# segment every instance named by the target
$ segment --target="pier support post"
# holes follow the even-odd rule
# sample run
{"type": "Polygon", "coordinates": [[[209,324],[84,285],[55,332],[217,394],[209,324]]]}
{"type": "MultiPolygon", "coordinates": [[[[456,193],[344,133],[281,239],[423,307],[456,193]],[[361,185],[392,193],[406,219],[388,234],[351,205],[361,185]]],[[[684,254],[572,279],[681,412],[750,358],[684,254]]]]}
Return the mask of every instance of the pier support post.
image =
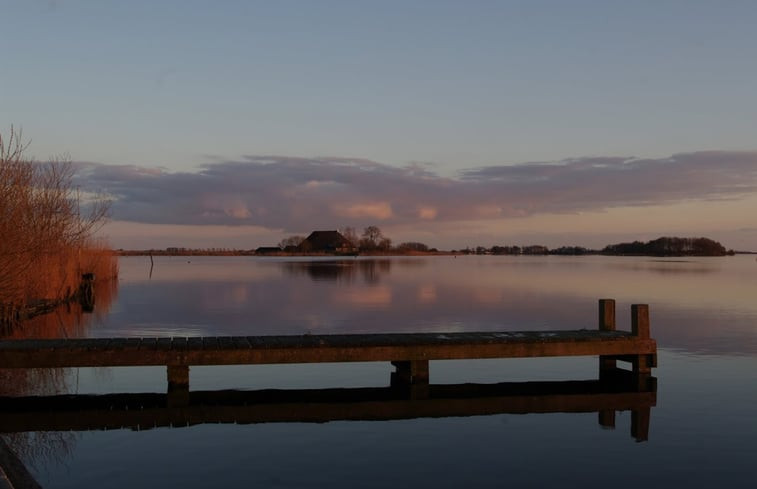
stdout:
{"type": "Polygon", "coordinates": [[[396,367],[392,377],[393,383],[408,384],[428,384],[429,380],[429,364],[428,360],[415,360],[411,361],[396,361],[390,362],[396,367]]]}
{"type": "Polygon", "coordinates": [[[598,422],[601,427],[607,429],[614,429],[616,425],[616,414],[615,410],[603,410],[598,412],[598,422]]]}
{"type": "MultiPolygon", "coordinates": [[[[644,304],[634,304],[632,307],[632,335],[640,339],[650,339],[649,305],[644,304]]],[[[651,368],[656,366],[656,355],[637,355],[632,360],[633,370],[634,374],[648,376],[651,372],[651,368]]]]}
{"type": "Polygon", "coordinates": [[[185,365],[167,365],[167,372],[168,387],[167,392],[167,401],[169,407],[177,407],[189,405],[189,366],[185,365]]]}
{"type": "Polygon", "coordinates": [[[649,433],[651,408],[649,407],[646,407],[632,410],[631,417],[631,436],[634,437],[637,442],[647,441],[649,433]]]}
{"type": "Polygon", "coordinates": [[[429,398],[429,364],[428,360],[417,360],[415,361],[394,361],[390,362],[395,366],[395,371],[391,375],[391,387],[401,389],[408,399],[415,400],[429,398]]]}
{"type": "MultiPolygon", "coordinates": [[[[599,331],[616,331],[616,324],[615,299],[599,299],[598,315],[599,331]]],[[[601,379],[607,376],[609,372],[614,371],[617,363],[615,358],[608,356],[600,355],[599,360],[599,374],[601,379]]]]}
{"type": "Polygon", "coordinates": [[[176,389],[188,389],[189,385],[189,365],[167,365],[167,377],[169,390],[176,389]]]}

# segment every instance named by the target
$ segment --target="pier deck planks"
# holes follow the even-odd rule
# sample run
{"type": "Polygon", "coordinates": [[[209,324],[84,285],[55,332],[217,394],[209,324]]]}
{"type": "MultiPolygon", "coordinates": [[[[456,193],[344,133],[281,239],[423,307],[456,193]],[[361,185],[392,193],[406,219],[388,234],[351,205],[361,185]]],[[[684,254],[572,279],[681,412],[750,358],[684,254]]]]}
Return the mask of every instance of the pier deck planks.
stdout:
{"type": "Polygon", "coordinates": [[[652,338],[635,336],[631,332],[594,330],[553,331],[385,334],[317,335],[223,337],[125,338],[48,339],[0,340],[0,368],[38,368],[172,365],[211,365],[391,361],[560,356],[577,356],[600,355],[607,356],[656,355],[656,342],[652,338]]]}

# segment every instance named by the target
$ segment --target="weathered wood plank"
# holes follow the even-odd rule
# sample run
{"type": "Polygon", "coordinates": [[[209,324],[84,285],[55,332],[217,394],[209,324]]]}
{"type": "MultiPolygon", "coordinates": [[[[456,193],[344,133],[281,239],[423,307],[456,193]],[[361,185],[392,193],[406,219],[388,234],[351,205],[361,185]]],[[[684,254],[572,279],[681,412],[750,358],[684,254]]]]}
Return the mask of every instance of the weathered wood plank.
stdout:
{"type": "Polygon", "coordinates": [[[629,332],[587,330],[571,331],[452,333],[353,335],[319,335],[240,337],[167,338],[123,339],[11,340],[0,341],[0,367],[66,367],[185,364],[198,365],[382,361],[418,361],[425,360],[518,357],[601,355],[629,358],[656,354],[656,343],[653,339],[632,336],[629,332]]]}
{"type": "Polygon", "coordinates": [[[238,336],[236,337],[232,337],[231,339],[233,342],[235,348],[238,349],[242,349],[242,350],[251,348],[250,342],[248,341],[246,337],[238,336]]]}
{"type": "Polygon", "coordinates": [[[107,348],[111,350],[118,351],[124,350],[127,344],[128,338],[112,338],[108,343],[107,348]]]}

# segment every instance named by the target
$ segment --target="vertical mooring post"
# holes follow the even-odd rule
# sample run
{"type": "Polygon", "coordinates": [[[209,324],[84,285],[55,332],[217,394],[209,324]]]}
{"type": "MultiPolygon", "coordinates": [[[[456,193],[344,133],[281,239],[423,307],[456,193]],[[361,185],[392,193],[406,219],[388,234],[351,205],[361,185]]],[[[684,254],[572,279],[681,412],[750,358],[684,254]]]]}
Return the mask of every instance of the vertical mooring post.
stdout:
{"type": "Polygon", "coordinates": [[[167,379],[168,383],[167,396],[168,407],[174,407],[185,406],[189,404],[189,365],[167,365],[167,379]]]}
{"type": "MultiPolygon", "coordinates": [[[[616,322],[615,299],[600,299],[598,306],[598,322],[600,331],[616,331],[616,322]]],[[[608,376],[608,374],[614,371],[617,363],[615,358],[611,356],[600,355],[599,360],[599,370],[600,380],[608,376]]]]}
{"type": "Polygon", "coordinates": [[[93,312],[95,305],[94,285],[95,277],[94,273],[86,273],[81,275],[81,280],[79,290],[79,301],[84,312],[93,312]]]}
{"type": "MultiPolygon", "coordinates": [[[[644,304],[634,304],[632,307],[632,335],[638,339],[650,339],[649,305],[644,304]]],[[[651,368],[656,366],[656,357],[654,354],[636,355],[632,360],[633,370],[634,374],[648,376],[651,372],[651,368]]]]}

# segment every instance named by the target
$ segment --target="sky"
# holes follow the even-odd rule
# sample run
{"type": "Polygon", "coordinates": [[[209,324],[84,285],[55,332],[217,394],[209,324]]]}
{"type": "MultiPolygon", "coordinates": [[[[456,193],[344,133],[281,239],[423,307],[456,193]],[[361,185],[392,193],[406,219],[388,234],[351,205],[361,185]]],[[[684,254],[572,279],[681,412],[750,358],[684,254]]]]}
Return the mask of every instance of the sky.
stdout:
{"type": "Polygon", "coordinates": [[[106,194],[113,200],[111,221],[101,230],[115,248],[215,247],[248,249],[277,243],[286,236],[324,229],[378,227],[396,243],[417,240],[442,249],[476,246],[542,244],[599,247],[614,242],[673,235],[712,237],[729,248],[757,250],[757,28],[757,2],[749,1],[361,1],[132,1],[0,0],[2,60],[0,67],[0,134],[19,127],[30,144],[26,155],[42,161],[63,155],[77,166],[76,186],[106,194]]]}

